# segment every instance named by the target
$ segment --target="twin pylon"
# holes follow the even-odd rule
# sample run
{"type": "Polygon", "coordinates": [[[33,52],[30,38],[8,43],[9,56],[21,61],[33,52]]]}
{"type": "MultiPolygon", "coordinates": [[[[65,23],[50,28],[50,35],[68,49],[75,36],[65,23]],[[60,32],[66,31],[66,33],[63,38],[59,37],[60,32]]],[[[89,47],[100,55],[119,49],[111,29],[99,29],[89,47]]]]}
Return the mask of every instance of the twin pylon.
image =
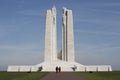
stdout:
{"type": "Polygon", "coordinates": [[[46,17],[46,26],[45,41],[45,61],[54,61],[59,59],[63,61],[73,62],[74,60],[74,39],[73,24],[73,19],[72,10],[66,9],[68,8],[63,7],[62,22],[62,48],[60,53],[58,55],[57,52],[57,31],[56,27],[57,29],[56,24],[56,9],[55,7],[51,8],[53,9],[47,10],[46,17]]]}

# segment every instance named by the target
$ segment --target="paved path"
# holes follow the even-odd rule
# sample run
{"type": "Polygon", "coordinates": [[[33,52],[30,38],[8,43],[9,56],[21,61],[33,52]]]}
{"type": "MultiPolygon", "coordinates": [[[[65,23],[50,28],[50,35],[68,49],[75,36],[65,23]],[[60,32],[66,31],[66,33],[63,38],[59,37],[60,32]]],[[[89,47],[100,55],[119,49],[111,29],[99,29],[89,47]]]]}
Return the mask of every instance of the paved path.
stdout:
{"type": "Polygon", "coordinates": [[[87,80],[79,76],[74,74],[75,73],[67,72],[56,73],[54,72],[50,72],[50,73],[41,79],[42,80],[87,80]]]}

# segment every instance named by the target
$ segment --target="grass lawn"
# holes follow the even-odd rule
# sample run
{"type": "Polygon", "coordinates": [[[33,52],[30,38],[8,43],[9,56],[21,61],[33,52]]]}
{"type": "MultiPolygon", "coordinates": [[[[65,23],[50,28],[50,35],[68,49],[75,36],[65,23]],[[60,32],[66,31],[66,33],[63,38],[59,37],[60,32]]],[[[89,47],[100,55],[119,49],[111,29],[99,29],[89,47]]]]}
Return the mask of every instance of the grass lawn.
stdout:
{"type": "Polygon", "coordinates": [[[37,72],[27,73],[23,72],[25,73],[21,72],[0,72],[0,80],[39,80],[46,75],[47,75],[47,72],[37,72]]]}
{"type": "Polygon", "coordinates": [[[115,71],[111,72],[95,72],[91,73],[87,72],[75,72],[75,74],[80,75],[82,77],[86,78],[88,80],[120,80],[120,71],[115,71]]]}

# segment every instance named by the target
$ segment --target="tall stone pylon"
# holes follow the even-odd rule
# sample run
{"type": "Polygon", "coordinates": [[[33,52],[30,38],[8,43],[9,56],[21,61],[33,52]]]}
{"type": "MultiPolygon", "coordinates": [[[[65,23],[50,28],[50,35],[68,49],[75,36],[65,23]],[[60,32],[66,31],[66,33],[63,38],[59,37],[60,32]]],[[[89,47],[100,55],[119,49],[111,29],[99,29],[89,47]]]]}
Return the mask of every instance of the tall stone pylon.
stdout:
{"type": "Polygon", "coordinates": [[[68,10],[67,8],[63,7],[62,22],[62,59],[63,61],[74,62],[74,56],[75,58],[74,52],[75,54],[74,47],[74,39],[73,24],[73,19],[72,10],[68,10]]]}
{"type": "Polygon", "coordinates": [[[51,62],[55,60],[57,60],[57,46],[56,42],[57,44],[56,37],[57,37],[56,32],[56,9],[54,5],[53,8],[51,10],[47,10],[46,17],[46,26],[45,39],[45,59],[44,57],[45,61],[50,61],[51,62]]]}

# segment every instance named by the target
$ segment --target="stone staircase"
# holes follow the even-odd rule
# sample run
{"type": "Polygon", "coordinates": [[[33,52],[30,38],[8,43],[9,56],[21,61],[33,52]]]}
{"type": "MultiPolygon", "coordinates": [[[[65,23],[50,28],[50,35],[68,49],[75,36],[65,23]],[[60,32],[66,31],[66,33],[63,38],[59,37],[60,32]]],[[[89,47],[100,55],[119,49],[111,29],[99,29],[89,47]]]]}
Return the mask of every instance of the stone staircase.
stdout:
{"type": "Polygon", "coordinates": [[[44,62],[35,66],[40,67],[42,66],[43,68],[42,72],[43,71],[55,71],[56,67],[59,66],[61,67],[61,71],[68,71],[66,72],[70,71],[73,71],[73,68],[76,67],[76,70],[79,71],[82,70],[80,71],[84,71],[84,66],[80,64],[75,62],[71,62],[59,61],[55,61],[51,62],[44,62]],[[78,70],[78,69],[79,69],[80,70],[78,70]]]}

